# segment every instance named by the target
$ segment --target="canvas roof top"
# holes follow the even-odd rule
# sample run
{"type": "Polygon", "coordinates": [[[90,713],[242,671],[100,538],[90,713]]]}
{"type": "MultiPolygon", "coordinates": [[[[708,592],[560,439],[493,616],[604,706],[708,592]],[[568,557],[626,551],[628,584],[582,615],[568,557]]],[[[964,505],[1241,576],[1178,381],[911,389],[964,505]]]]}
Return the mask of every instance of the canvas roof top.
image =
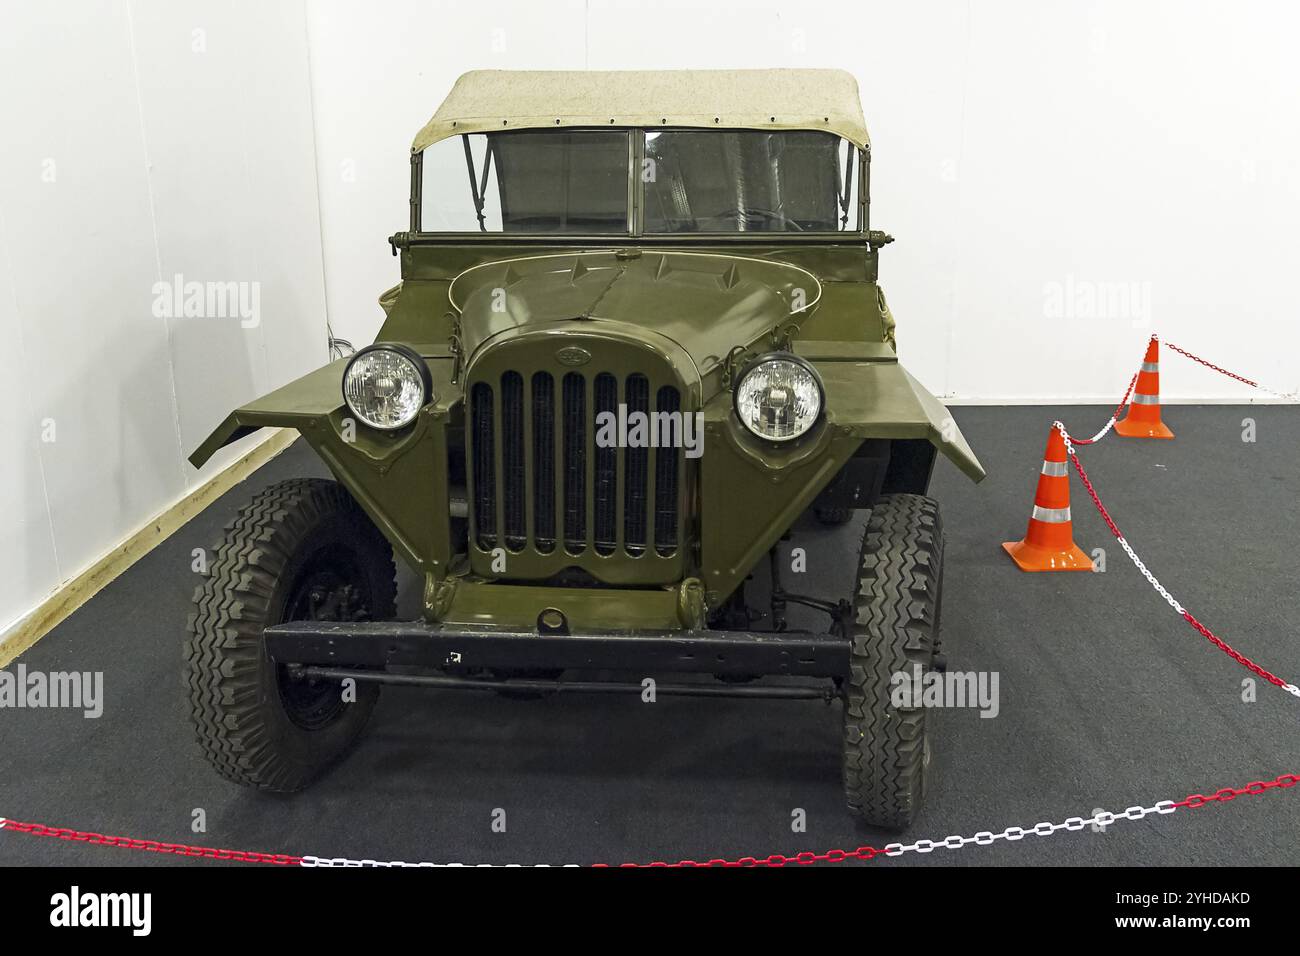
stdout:
{"type": "Polygon", "coordinates": [[[452,136],[501,130],[604,126],[627,127],[683,127],[827,130],[862,148],[870,144],[855,78],[847,71],[814,69],[770,69],[762,70],[601,71],[471,71],[461,76],[429,122],[416,134],[413,152],[452,136]]]}

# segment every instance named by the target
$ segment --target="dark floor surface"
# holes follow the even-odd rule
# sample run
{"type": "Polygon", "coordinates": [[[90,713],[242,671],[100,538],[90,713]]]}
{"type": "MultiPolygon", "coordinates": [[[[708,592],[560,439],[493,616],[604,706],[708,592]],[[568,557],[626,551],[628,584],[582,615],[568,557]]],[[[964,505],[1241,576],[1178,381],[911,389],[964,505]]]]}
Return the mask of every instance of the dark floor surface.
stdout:
{"type": "MultiPolygon", "coordinates": [[[[838,705],[661,697],[655,705],[607,694],[518,701],[486,695],[388,688],[359,747],[311,790],[293,797],[250,793],[211,772],[192,739],[180,677],[180,642],[194,583],[191,549],[208,545],[257,487],[283,477],[324,472],[300,443],[206,510],[21,657],[29,669],[104,671],[106,712],[96,721],[65,710],[0,710],[0,813],[15,819],[160,840],[299,854],[431,861],[552,863],[753,856],[890,842],[895,837],[859,826],[845,813],[840,787],[838,705]],[[806,810],[807,833],[790,830],[794,808],[806,810]],[[195,807],[206,811],[207,833],[189,828],[195,807]],[[491,830],[493,809],[506,810],[507,833],[491,830]]],[[[1052,409],[966,407],[954,414],[991,476],[977,487],[941,460],[931,490],[943,504],[948,539],[943,629],[950,670],[999,672],[1002,710],[994,720],[956,709],[933,711],[934,773],[927,805],[909,837],[934,839],[1129,807],[1300,770],[1300,701],[1260,680],[1256,703],[1242,700],[1246,671],[1200,637],[1161,600],[1123,555],[1074,479],[1075,536],[1085,550],[1106,547],[1106,574],[1023,574],[998,546],[1023,534],[1052,409]]],[[[1166,407],[1175,442],[1109,439],[1082,454],[1099,491],[1131,544],[1176,597],[1240,650],[1289,680],[1300,678],[1296,553],[1300,416],[1293,407],[1166,407]],[[1240,440],[1245,417],[1257,421],[1257,442],[1240,440]]],[[[1300,787],[1109,828],[886,860],[871,865],[1294,864],[1300,839],[1300,787]]],[[[789,545],[808,549],[810,589],[830,599],[848,595],[864,514],[846,527],[827,531],[804,518],[789,545]]],[[[190,862],[0,832],[0,864],[117,864],[190,862]]],[[[1093,407],[1063,410],[1071,428],[1090,435],[1107,411],[1093,407]]]]}

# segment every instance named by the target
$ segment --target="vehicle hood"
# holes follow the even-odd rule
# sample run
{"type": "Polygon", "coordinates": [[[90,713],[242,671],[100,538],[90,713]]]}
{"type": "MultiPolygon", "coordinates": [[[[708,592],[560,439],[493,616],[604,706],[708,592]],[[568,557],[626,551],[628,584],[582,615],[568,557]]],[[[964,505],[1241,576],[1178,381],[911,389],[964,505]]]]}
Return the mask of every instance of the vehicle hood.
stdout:
{"type": "Polygon", "coordinates": [[[496,337],[524,327],[570,329],[591,321],[593,332],[610,322],[628,323],[642,336],[662,337],[686,352],[702,375],[721,363],[736,345],[751,345],[780,325],[799,321],[813,310],[821,294],[820,282],[806,270],[778,261],[723,254],[676,251],[613,250],[515,258],[473,267],[457,276],[448,291],[453,306],[460,314],[461,345],[469,362],[496,337]]]}

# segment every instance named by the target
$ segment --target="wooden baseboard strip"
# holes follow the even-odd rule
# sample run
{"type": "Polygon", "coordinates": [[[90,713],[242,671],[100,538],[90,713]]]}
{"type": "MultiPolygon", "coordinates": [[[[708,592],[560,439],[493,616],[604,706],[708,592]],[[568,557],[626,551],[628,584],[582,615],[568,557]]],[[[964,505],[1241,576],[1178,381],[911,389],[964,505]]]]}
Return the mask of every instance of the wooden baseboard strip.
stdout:
{"type": "Polygon", "coordinates": [[[0,667],[5,667],[32,646],[96,594],[219,497],[289,447],[299,436],[294,429],[268,429],[269,433],[246,453],[209,478],[134,532],[123,542],[59,587],[54,593],[0,637],[0,667]]]}

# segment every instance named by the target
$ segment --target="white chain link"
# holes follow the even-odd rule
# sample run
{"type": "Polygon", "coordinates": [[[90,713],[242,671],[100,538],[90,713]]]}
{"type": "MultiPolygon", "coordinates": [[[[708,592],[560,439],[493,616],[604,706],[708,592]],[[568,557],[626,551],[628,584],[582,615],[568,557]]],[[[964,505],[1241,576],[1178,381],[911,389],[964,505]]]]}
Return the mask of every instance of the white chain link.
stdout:
{"type": "Polygon", "coordinates": [[[1183,607],[1160,583],[1136,554],[1124,537],[1121,535],[1116,538],[1122,548],[1149,583],[1161,596],[1181,617],[1185,615],[1185,611],[1183,607]]]}
{"type": "MultiPolygon", "coordinates": [[[[1117,421],[1116,415],[1112,415],[1104,427],[1091,438],[1087,443],[1093,444],[1101,440],[1113,428],[1117,421]]],[[[1067,448],[1070,447],[1067,438],[1067,448]]]]}
{"type": "MultiPolygon", "coordinates": [[[[1164,587],[1138,556],[1121,533],[1116,538],[1121,547],[1140,572],[1156,591],[1181,617],[1185,614],[1184,608],[1164,587]]],[[[1070,435],[1062,422],[1058,420],[1053,423],[1061,435],[1065,445],[1067,456],[1073,458],[1075,454],[1075,449],[1070,435]]]]}
{"type": "Polygon", "coordinates": [[[1069,433],[1061,420],[1054,420],[1053,425],[1061,435],[1066,449],[1067,456],[1074,455],[1074,447],[1069,433]]]}
{"type": "MultiPolygon", "coordinates": [[[[1192,361],[1246,384],[1279,399],[1290,402],[1300,401],[1300,392],[1281,392],[1252,381],[1248,382],[1242,378],[1196,358],[1192,357],[1171,343],[1166,343],[1175,353],[1191,359],[1192,361]]],[[[1130,383],[1128,391],[1120,406],[1101,429],[1091,438],[1083,444],[1095,444],[1107,435],[1117,423],[1118,414],[1129,404],[1129,400],[1136,383],[1136,375],[1130,383]]],[[[1159,342],[1158,335],[1153,334],[1151,338],[1159,342]]]]}
{"type": "Polygon", "coordinates": [[[1285,393],[1276,391],[1266,386],[1255,384],[1255,388],[1268,394],[1285,401],[1292,402],[1300,401],[1300,395],[1296,392],[1291,392],[1285,393]]]}
{"type": "MultiPolygon", "coordinates": [[[[1116,540],[1137,568],[1156,591],[1178,614],[1186,620],[1186,612],[1183,606],[1170,594],[1136,554],[1122,534],[1116,534],[1116,540]]],[[[1052,424],[1059,430],[1065,445],[1067,456],[1074,457],[1075,451],[1071,438],[1063,423],[1058,420],[1052,424]]],[[[1300,687],[1291,683],[1277,685],[1284,691],[1296,698],[1300,698],[1300,687]]]]}
{"type": "Polygon", "coordinates": [[[989,846],[1000,840],[1015,842],[1029,836],[1049,836],[1061,831],[1077,832],[1092,826],[1104,828],[1120,820],[1140,820],[1151,814],[1173,814],[1178,808],[1173,800],[1164,800],[1150,807],[1133,806],[1120,813],[1101,810],[1086,818],[1075,816],[1058,823],[1044,821],[1029,827],[1011,826],[1000,832],[981,831],[971,836],[950,835],[941,841],[919,840],[911,844],[893,843],[884,848],[885,856],[897,856],[910,852],[929,853],[937,849],[958,849],[971,844],[989,846]]]}
{"type": "MultiPolygon", "coordinates": [[[[1119,813],[1101,810],[1088,817],[1071,816],[1059,823],[1044,821],[1027,828],[1016,826],[1008,827],[1001,832],[981,831],[971,836],[950,835],[941,840],[922,839],[909,844],[894,843],[884,847],[884,854],[892,857],[911,852],[927,854],[939,849],[960,849],[969,845],[989,846],[1000,840],[1015,842],[1029,836],[1049,836],[1061,831],[1078,832],[1093,826],[1103,828],[1121,820],[1138,821],[1152,814],[1173,814],[1178,808],[1173,800],[1163,800],[1149,807],[1133,806],[1119,813]]],[[[485,864],[385,862],[367,859],[327,858],[304,856],[300,864],[305,867],[362,867],[403,868],[432,867],[494,867],[519,868],[525,866],[547,868],[550,864],[485,864]]],[[[566,864],[565,867],[576,867],[578,864],[566,864]]]]}
{"type": "Polygon", "coordinates": [[[1276,397],[1292,402],[1300,402],[1300,392],[1277,392],[1264,386],[1259,386],[1266,392],[1276,397]]]}
{"type": "Polygon", "coordinates": [[[1092,438],[1090,443],[1095,443],[1105,436],[1114,426],[1117,421],[1116,417],[1112,416],[1101,430],[1092,438]]]}
{"type": "MultiPolygon", "coordinates": [[[[1131,380],[1120,404],[1102,428],[1091,438],[1083,444],[1095,444],[1105,437],[1117,423],[1118,415],[1128,406],[1137,381],[1136,373],[1131,380]]],[[[1061,424],[1061,431],[1067,442],[1067,448],[1071,448],[1068,435],[1061,424]]]]}
{"type": "MultiPolygon", "coordinates": [[[[970,836],[950,835],[939,841],[922,839],[909,844],[895,843],[875,852],[892,857],[911,852],[927,854],[939,849],[960,849],[969,845],[990,846],[1001,840],[1016,842],[1028,836],[1051,836],[1061,831],[1078,832],[1090,827],[1103,831],[1107,827],[1120,821],[1139,821],[1153,814],[1168,815],[1187,807],[1187,803],[1179,804],[1171,800],[1162,800],[1149,807],[1133,806],[1121,812],[1098,810],[1088,817],[1072,816],[1061,822],[1044,821],[1030,827],[1010,826],[999,832],[980,831],[970,836]]],[[[477,864],[385,861],[336,857],[329,858],[307,855],[298,859],[302,867],[338,868],[552,868],[552,864],[477,864]]],[[[577,868],[579,864],[564,864],[561,868],[577,868]]],[[[784,858],[791,863],[799,862],[797,857],[784,858]]],[[[0,817],[0,828],[4,827],[7,818],[0,817]]],[[[1238,793],[1255,792],[1248,787],[1238,793]]],[[[840,860],[855,855],[841,854],[840,860]]]]}

